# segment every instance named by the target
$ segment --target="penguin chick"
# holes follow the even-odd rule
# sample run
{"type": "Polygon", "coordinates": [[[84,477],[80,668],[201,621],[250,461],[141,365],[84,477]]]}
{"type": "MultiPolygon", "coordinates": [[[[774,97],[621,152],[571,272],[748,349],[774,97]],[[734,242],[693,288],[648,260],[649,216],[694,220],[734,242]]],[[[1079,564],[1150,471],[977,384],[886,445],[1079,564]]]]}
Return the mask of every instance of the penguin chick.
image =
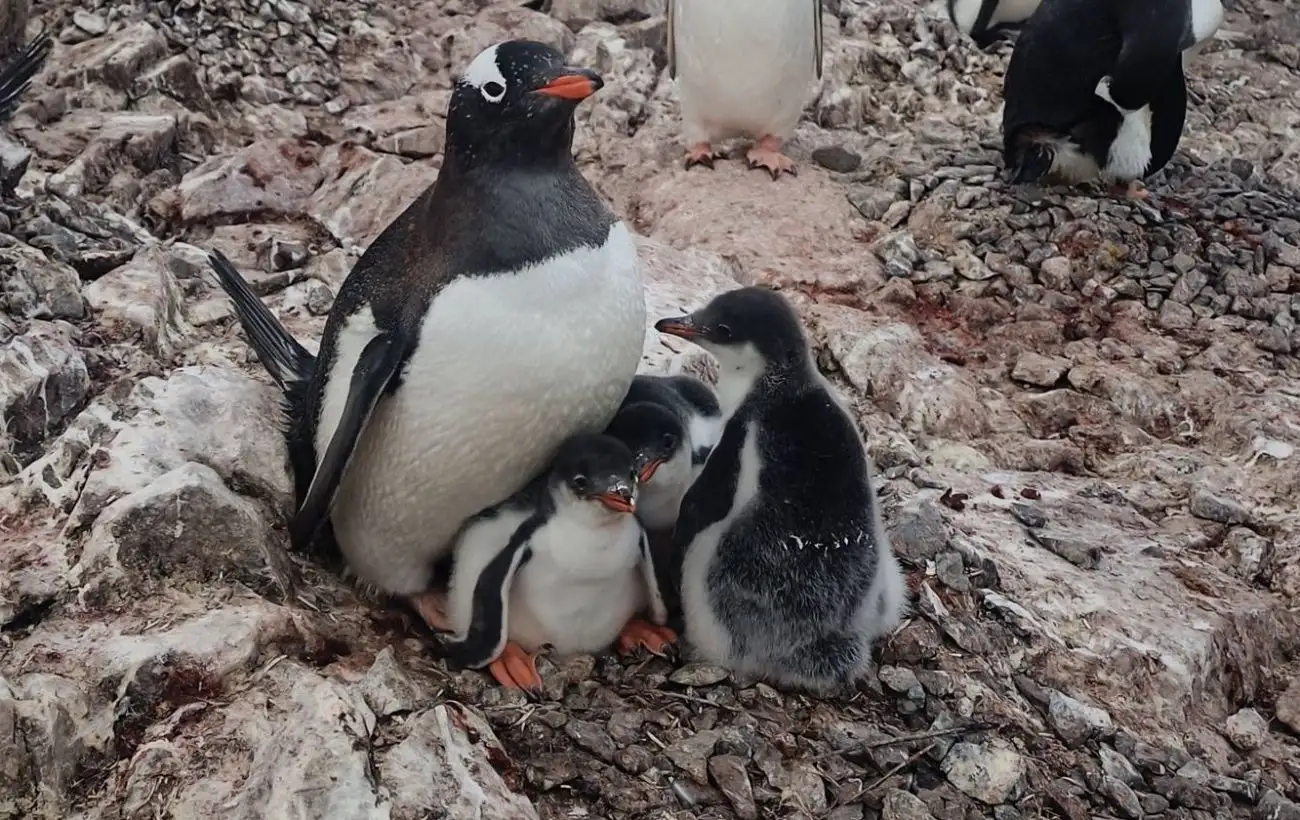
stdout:
{"type": "Polygon", "coordinates": [[[669,76],[677,80],[686,141],[689,146],[685,159],[687,169],[698,163],[711,168],[715,155],[711,143],[735,136],[748,136],[757,139],[746,155],[750,168],[766,168],[775,180],[782,172],[796,174],[794,162],[780,151],[782,142],[792,136],[808,98],[810,83],[822,77],[822,0],[746,0],[742,3],[723,0],[669,0],[667,7],[667,56],[669,76]]]}
{"type": "Polygon", "coordinates": [[[693,477],[697,475],[722,432],[723,419],[717,397],[712,388],[699,379],[688,375],[661,376],[641,374],[635,376],[621,407],[640,402],[649,402],[662,405],[678,416],[686,430],[692,454],[691,458],[693,477]]]}
{"type": "Polygon", "coordinates": [[[690,442],[681,420],[671,409],[660,404],[646,401],[622,406],[605,433],[619,440],[632,451],[640,488],[636,515],[647,530],[660,531],[671,529],[676,520],[681,500],[692,480],[692,456],[690,442]]]}
{"type": "Polygon", "coordinates": [[[639,483],[629,447],[607,435],[579,434],[566,440],[549,469],[514,496],[472,518],[457,538],[448,594],[448,616],[457,637],[445,643],[442,650],[454,665],[475,668],[487,666],[499,684],[537,694],[542,686],[535,665],[535,653],[547,644],[561,654],[601,652],[617,640],[622,653],[640,646],[660,654],[677,636],[660,625],[668,619],[644,534],[634,515],[639,483]],[[633,617],[648,605],[654,624],[633,617]]]}
{"type": "Polygon", "coordinates": [[[43,30],[16,56],[11,58],[7,64],[0,70],[0,121],[8,120],[34,78],[42,69],[53,46],[52,37],[43,30]]]}
{"type": "Polygon", "coordinates": [[[696,313],[657,322],[657,330],[696,342],[715,356],[720,366],[718,393],[727,422],[721,439],[683,500],[674,535],[674,546],[683,557],[681,589],[686,641],[702,659],[776,683],[826,693],[855,681],[868,666],[873,641],[895,629],[906,607],[904,580],[883,528],[863,442],[853,421],[816,368],[796,314],[784,297],[760,288],[745,288],[723,293],[696,313]]]}
{"type": "Polygon", "coordinates": [[[1042,0],[948,0],[947,7],[949,18],[960,32],[971,38],[980,49],[986,49],[999,40],[1013,39],[1016,33],[1037,8],[1042,0]]]}
{"type": "Polygon", "coordinates": [[[1135,4],[1125,0],[1045,0],[1029,19],[1017,41],[1004,78],[1004,163],[1015,184],[1044,180],[1076,184],[1100,179],[1109,184],[1112,194],[1146,197],[1139,180],[1163,168],[1176,150],[1184,124],[1187,98],[1182,51],[1210,37],[1222,16],[1221,5],[1216,18],[1211,7],[1218,0],[1151,0],[1135,4]]]}

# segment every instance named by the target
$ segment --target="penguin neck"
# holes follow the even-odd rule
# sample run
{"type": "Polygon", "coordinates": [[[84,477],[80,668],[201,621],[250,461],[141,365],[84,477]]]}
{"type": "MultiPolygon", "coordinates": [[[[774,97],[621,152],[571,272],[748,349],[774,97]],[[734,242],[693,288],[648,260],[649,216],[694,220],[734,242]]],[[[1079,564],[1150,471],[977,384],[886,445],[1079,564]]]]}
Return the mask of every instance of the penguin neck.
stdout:
{"type": "Polygon", "coordinates": [[[576,167],[572,155],[574,128],[573,116],[569,117],[549,129],[530,121],[529,134],[520,134],[510,127],[492,139],[483,139],[476,133],[453,133],[449,130],[444,148],[444,159],[438,178],[465,179],[496,176],[515,171],[548,173],[576,167]]]}
{"type": "Polygon", "coordinates": [[[807,349],[778,358],[767,358],[749,345],[724,360],[720,359],[717,392],[723,418],[730,418],[755,391],[765,395],[800,389],[810,381],[817,370],[807,349]]]}

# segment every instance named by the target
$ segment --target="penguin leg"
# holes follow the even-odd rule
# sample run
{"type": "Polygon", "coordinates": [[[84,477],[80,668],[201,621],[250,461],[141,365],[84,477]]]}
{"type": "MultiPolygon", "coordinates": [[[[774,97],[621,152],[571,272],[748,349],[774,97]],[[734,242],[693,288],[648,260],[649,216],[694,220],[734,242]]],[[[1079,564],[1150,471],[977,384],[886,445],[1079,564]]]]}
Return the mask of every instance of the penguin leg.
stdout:
{"type": "Polygon", "coordinates": [[[695,165],[701,165],[710,169],[714,168],[714,161],[718,155],[713,149],[710,143],[705,140],[692,145],[685,154],[685,168],[689,169],[695,165]]]}
{"type": "Polygon", "coordinates": [[[1111,195],[1119,198],[1148,199],[1149,193],[1144,184],[1139,180],[1133,180],[1126,183],[1112,183],[1107,187],[1111,195]]]}
{"type": "Polygon", "coordinates": [[[540,696],[543,691],[543,683],[536,669],[536,657],[522,649],[520,645],[512,641],[507,642],[501,655],[489,664],[489,671],[497,682],[505,688],[521,690],[533,696],[540,696]]]}
{"type": "Polygon", "coordinates": [[[630,654],[639,648],[644,648],[652,654],[666,658],[668,648],[676,642],[678,637],[675,632],[665,626],[658,626],[639,618],[634,618],[624,628],[618,638],[618,647],[620,654],[630,654]]]}
{"type": "Polygon", "coordinates": [[[409,604],[431,629],[437,632],[453,632],[454,630],[444,608],[444,596],[433,592],[425,592],[408,596],[407,600],[409,604]]]}
{"type": "Polygon", "coordinates": [[[764,135],[747,151],[747,160],[750,168],[764,168],[768,170],[774,180],[779,178],[782,172],[797,176],[797,169],[793,160],[780,151],[781,139],[771,135],[764,135]]]}

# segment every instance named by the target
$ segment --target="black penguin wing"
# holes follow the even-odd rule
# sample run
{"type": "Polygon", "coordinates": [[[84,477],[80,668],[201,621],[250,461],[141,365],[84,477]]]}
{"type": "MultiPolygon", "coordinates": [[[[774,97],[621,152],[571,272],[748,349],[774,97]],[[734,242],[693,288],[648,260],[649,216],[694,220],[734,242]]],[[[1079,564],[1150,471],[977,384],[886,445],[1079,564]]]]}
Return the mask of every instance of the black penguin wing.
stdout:
{"type": "Polygon", "coordinates": [[[381,332],[365,346],[352,372],[347,396],[341,417],[324,454],[320,461],[301,505],[289,527],[294,545],[307,546],[327,516],[345,467],[367,422],[381,396],[387,392],[405,356],[405,346],[392,334],[381,332]]]}
{"type": "Polygon", "coordinates": [[[1157,172],[1167,164],[1177,149],[1184,126],[1187,103],[1187,93],[1182,63],[1180,57],[1175,60],[1175,69],[1168,74],[1165,84],[1151,103],[1152,122],[1151,127],[1151,157],[1143,176],[1157,172]]]}
{"type": "Polygon", "coordinates": [[[232,301],[237,317],[259,359],[268,372],[283,390],[290,383],[304,381],[314,366],[316,358],[298,342],[252,290],[248,283],[223,253],[216,249],[208,253],[209,261],[223,290],[232,301]]]}
{"type": "Polygon", "coordinates": [[[722,436],[710,455],[700,475],[687,491],[681,503],[673,535],[674,552],[673,561],[677,570],[686,549],[702,530],[727,516],[734,502],[739,476],[741,453],[748,431],[748,414],[742,410],[737,412],[727,423],[722,436]]]}
{"type": "Polygon", "coordinates": [[[822,0],[813,0],[814,28],[814,66],[817,79],[821,79],[823,71],[823,61],[824,41],[822,17],[822,0]]]}
{"type": "Polygon", "coordinates": [[[668,604],[672,598],[668,592],[672,586],[672,575],[669,567],[664,565],[664,556],[656,554],[652,546],[648,532],[641,527],[639,544],[641,573],[647,588],[651,617],[655,624],[664,625],[669,621],[669,611],[668,604]]]}
{"type": "Polygon", "coordinates": [[[531,539],[547,518],[540,513],[528,518],[515,530],[507,544],[489,563],[476,580],[473,593],[470,623],[463,638],[442,641],[438,652],[451,663],[462,668],[483,668],[500,656],[508,639],[508,602],[511,585],[518,570],[532,558],[531,539]]]}
{"type": "Polygon", "coordinates": [[[1136,110],[1152,103],[1159,95],[1168,80],[1171,65],[1178,60],[1181,69],[1181,46],[1187,28],[1190,11],[1187,0],[1141,0],[1141,2],[1121,2],[1115,7],[1123,45],[1111,71],[1110,94],[1116,105],[1127,110],[1136,110]]]}
{"type": "Polygon", "coordinates": [[[52,48],[53,42],[48,32],[42,31],[14,58],[0,70],[0,121],[8,120],[17,106],[22,94],[26,91],[36,74],[40,72],[52,48]]]}

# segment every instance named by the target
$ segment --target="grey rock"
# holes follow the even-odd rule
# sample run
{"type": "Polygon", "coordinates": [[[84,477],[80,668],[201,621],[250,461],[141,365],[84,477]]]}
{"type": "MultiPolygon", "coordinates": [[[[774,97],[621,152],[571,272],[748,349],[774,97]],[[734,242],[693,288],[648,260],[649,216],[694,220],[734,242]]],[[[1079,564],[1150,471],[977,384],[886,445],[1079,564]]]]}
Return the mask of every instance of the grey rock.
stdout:
{"type": "Polygon", "coordinates": [[[708,784],[707,764],[721,735],[718,730],[701,730],[672,744],[664,750],[665,755],[677,766],[683,770],[700,785],[708,784]]]}
{"type": "Polygon", "coordinates": [[[361,693],[367,704],[378,717],[385,717],[404,712],[416,712],[429,701],[430,694],[422,683],[418,683],[398,662],[391,647],[384,647],[376,656],[374,661],[359,685],[361,693]]]}
{"type": "Polygon", "coordinates": [[[932,820],[933,816],[922,801],[917,797],[909,792],[898,789],[890,789],[884,796],[881,807],[881,820],[932,820]]]}
{"type": "Polygon", "coordinates": [[[1276,707],[1276,718],[1296,733],[1300,735],[1300,680],[1293,680],[1285,691],[1278,696],[1276,707]]]}
{"type": "Polygon", "coordinates": [[[1253,820],[1300,820],[1300,806],[1284,797],[1276,791],[1269,789],[1264,792],[1256,806],[1252,815],[1253,820]]]}
{"type": "Polygon", "coordinates": [[[1045,356],[1031,352],[1027,352],[1020,355],[1012,369],[1011,376],[1014,380],[1028,384],[1043,387],[1054,387],[1070,367],[1070,361],[1061,357],[1045,356]]]}
{"type": "Polygon", "coordinates": [[[1144,813],[1140,800],[1131,787],[1121,780],[1108,776],[1104,776],[1101,785],[1101,791],[1122,812],[1124,816],[1138,820],[1143,817],[1144,813]]]}
{"type": "Polygon", "coordinates": [[[1225,524],[1233,525],[1250,523],[1253,519],[1251,513],[1239,503],[1204,488],[1196,488],[1189,497],[1189,511],[1196,517],[1225,524]]]}
{"type": "Polygon", "coordinates": [[[722,682],[728,677],[729,673],[725,668],[701,663],[688,663],[673,672],[668,679],[674,683],[690,686],[711,686],[722,682]]]}
{"type": "Polygon", "coordinates": [[[889,666],[882,666],[878,674],[879,678],[884,685],[897,694],[906,695],[915,692],[920,692],[923,699],[923,689],[915,674],[909,669],[903,667],[889,666]]]}
{"type": "Polygon", "coordinates": [[[1048,706],[1048,721],[1067,746],[1077,747],[1087,740],[1100,737],[1104,738],[1114,734],[1115,728],[1110,715],[1104,710],[1088,705],[1057,691],[1050,691],[1048,706]]]}
{"type": "Polygon", "coordinates": [[[937,578],[946,586],[957,591],[967,592],[971,590],[972,586],[961,554],[954,551],[945,551],[937,555],[934,560],[937,578]]]}
{"type": "Polygon", "coordinates": [[[1108,745],[1103,743],[1099,746],[1098,751],[1103,772],[1109,776],[1122,781],[1131,786],[1137,786],[1142,785],[1143,779],[1141,775],[1128,759],[1108,745]]]}
{"type": "Polygon", "coordinates": [[[901,510],[888,530],[888,536],[892,550],[902,560],[920,564],[932,559],[947,545],[949,537],[948,527],[934,502],[925,500],[901,510]]]}
{"type": "Polygon", "coordinates": [[[949,782],[963,793],[990,806],[1008,802],[1020,783],[1025,773],[1026,764],[1022,756],[1001,740],[992,740],[986,743],[977,744],[968,742],[955,743],[940,765],[949,782]]]}
{"type": "Polygon", "coordinates": [[[745,761],[741,758],[733,755],[717,755],[708,760],[708,771],[714,783],[725,797],[741,820],[755,820],[759,817],[752,786],[747,773],[745,761]]]}
{"type": "Polygon", "coordinates": [[[1268,730],[1267,721],[1254,709],[1249,707],[1240,710],[1228,718],[1225,724],[1225,735],[1238,748],[1247,751],[1257,749],[1263,742],[1268,730]]]}
{"type": "Polygon", "coordinates": [[[183,295],[172,269],[173,263],[168,253],[157,246],[138,254],[127,264],[110,272],[91,283],[83,290],[86,300],[109,339],[126,341],[139,336],[148,350],[163,359],[168,359],[192,331],[182,312],[183,295]]]}
{"type": "Polygon", "coordinates": [[[0,347],[0,415],[5,420],[0,432],[0,456],[17,451],[27,452],[41,442],[85,402],[90,386],[90,378],[84,359],[74,343],[77,332],[67,323],[33,320],[23,333],[12,338],[0,347]]]}
{"type": "Polygon", "coordinates": [[[69,265],[50,259],[38,250],[27,245],[17,244],[0,248],[0,274],[3,278],[3,292],[0,296],[0,308],[12,315],[43,319],[56,318],[79,318],[85,315],[85,305],[80,292],[80,280],[76,271],[69,265]]]}
{"type": "Polygon", "coordinates": [[[0,192],[7,194],[12,194],[21,181],[27,170],[32,156],[30,149],[25,145],[6,135],[0,135],[0,192]]]}
{"type": "Polygon", "coordinates": [[[856,153],[846,149],[842,146],[836,145],[817,148],[811,153],[814,162],[831,171],[839,173],[850,173],[856,170],[861,166],[862,160],[861,156],[856,153]]]}

